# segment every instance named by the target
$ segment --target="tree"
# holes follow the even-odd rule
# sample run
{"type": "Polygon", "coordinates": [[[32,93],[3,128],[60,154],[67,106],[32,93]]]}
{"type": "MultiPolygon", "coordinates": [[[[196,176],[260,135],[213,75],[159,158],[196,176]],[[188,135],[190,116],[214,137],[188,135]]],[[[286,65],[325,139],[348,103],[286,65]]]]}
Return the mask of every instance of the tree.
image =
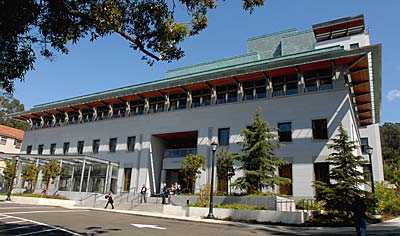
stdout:
{"type": "Polygon", "coordinates": [[[45,194],[47,195],[50,184],[53,181],[59,176],[61,175],[61,170],[60,166],[57,162],[56,160],[50,160],[44,167],[42,170],[43,182],[45,185],[45,194]]]}
{"type": "Polygon", "coordinates": [[[15,157],[14,156],[12,160],[4,160],[6,166],[5,167],[3,171],[3,176],[6,183],[7,191],[7,192],[11,192],[13,190],[14,186],[14,181],[13,181],[16,176],[17,166],[17,161],[15,157]]]}
{"type": "Polygon", "coordinates": [[[183,175],[186,180],[186,182],[187,188],[194,190],[195,183],[197,176],[201,174],[201,170],[205,170],[206,157],[199,155],[190,154],[185,157],[185,158],[181,164],[182,168],[180,171],[183,175]]]}
{"type": "MultiPolygon", "coordinates": [[[[0,75],[2,87],[9,92],[13,92],[13,82],[18,79],[22,80],[28,70],[32,70],[36,59],[35,48],[41,48],[40,54],[47,58],[52,58],[54,51],[68,53],[67,43],[76,43],[81,39],[89,37],[91,41],[113,34],[119,35],[130,43],[131,48],[142,53],[142,59],[146,60],[151,64],[157,61],[163,61],[170,62],[184,57],[184,52],[179,45],[187,37],[196,35],[208,26],[207,16],[208,11],[216,8],[218,0],[179,0],[175,1],[161,0],[82,0],[78,1],[56,0],[5,0],[0,2],[0,23],[1,27],[0,40],[0,75]],[[175,18],[181,8],[186,14],[188,22],[177,22],[175,18]]],[[[252,12],[255,7],[264,5],[264,0],[242,0],[244,9],[252,12]]]]}
{"type": "Polygon", "coordinates": [[[361,172],[362,166],[367,163],[362,156],[356,156],[352,153],[357,147],[354,141],[349,141],[349,136],[340,123],[337,135],[331,139],[333,143],[326,146],[333,151],[326,160],[330,162],[331,166],[329,173],[330,183],[326,183],[316,180],[315,185],[318,192],[317,200],[325,202],[325,208],[331,212],[336,212],[340,215],[345,217],[346,220],[350,215],[352,210],[352,206],[356,199],[361,196],[367,196],[367,192],[359,188],[366,183],[366,174],[361,172]]]}
{"type": "Polygon", "coordinates": [[[382,153],[384,161],[384,165],[385,171],[384,170],[385,179],[395,184],[396,180],[396,172],[399,172],[398,168],[400,165],[400,123],[386,123],[380,127],[381,139],[382,149],[382,153]]]}
{"type": "Polygon", "coordinates": [[[21,177],[22,177],[24,181],[28,182],[29,186],[29,192],[32,193],[35,188],[38,177],[39,171],[40,173],[40,168],[36,166],[35,162],[33,162],[26,165],[26,166],[21,172],[21,177]]]}
{"type": "Polygon", "coordinates": [[[244,153],[238,155],[236,159],[240,161],[238,169],[243,170],[244,176],[238,178],[232,185],[240,189],[246,190],[248,194],[250,194],[261,191],[265,188],[269,188],[274,189],[276,185],[283,184],[289,184],[291,179],[284,178],[277,175],[277,169],[287,163],[282,159],[275,155],[275,151],[280,147],[280,143],[274,143],[273,140],[276,139],[277,135],[271,132],[271,128],[268,123],[262,120],[260,115],[262,110],[258,108],[254,115],[254,119],[252,124],[240,132],[243,137],[243,142],[242,144],[244,153]]]}
{"type": "Polygon", "coordinates": [[[21,130],[25,128],[26,124],[22,122],[17,121],[10,118],[5,117],[6,115],[17,112],[24,111],[24,105],[20,103],[21,102],[17,99],[16,99],[9,95],[5,95],[0,97],[0,124],[3,125],[14,128],[21,129],[21,130]]]}
{"type": "Polygon", "coordinates": [[[228,192],[228,185],[230,186],[230,182],[232,177],[235,175],[234,160],[236,154],[229,152],[229,147],[225,149],[225,152],[223,148],[217,155],[217,164],[216,162],[217,170],[217,176],[219,180],[225,180],[228,184],[226,187],[226,192],[228,192]]]}

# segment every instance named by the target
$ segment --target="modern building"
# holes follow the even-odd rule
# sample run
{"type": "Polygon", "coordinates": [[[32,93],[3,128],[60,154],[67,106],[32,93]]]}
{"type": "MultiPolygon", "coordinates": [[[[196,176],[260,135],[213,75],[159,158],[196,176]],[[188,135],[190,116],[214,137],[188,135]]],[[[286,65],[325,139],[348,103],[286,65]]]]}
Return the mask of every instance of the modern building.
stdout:
{"type": "MultiPolygon", "coordinates": [[[[165,182],[169,185],[179,180],[185,188],[179,169],[184,156],[192,152],[207,157],[207,167],[193,186],[196,190],[211,180],[211,141],[218,140],[219,149],[229,147],[231,152],[241,152],[241,130],[252,122],[254,113],[259,106],[262,110],[262,118],[274,126],[284,147],[276,153],[290,164],[279,170],[279,174],[293,180],[290,186],[277,188],[277,192],[299,198],[315,197],[314,180],[326,181],[329,165],[326,159],[331,152],[326,146],[335,135],[340,124],[346,129],[351,140],[360,145],[368,144],[374,148],[372,159],[373,173],[376,181],[383,181],[383,171],[379,131],[381,112],[381,44],[371,44],[363,14],[313,25],[311,30],[301,31],[293,29],[248,39],[246,54],[167,71],[164,79],[34,106],[29,110],[13,114],[12,118],[30,123],[22,147],[21,159],[35,161],[58,159],[65,170],[55,187],[60,191],[90,192],[111,190],[118,192],[139,190],[142,184],[146,184],[153,194],[158,193],[161,183],[165,182]]],[[[221,190],[226,183],[216,180],[217,189],[221,190]]],[[[363,155],[362,149],[358,148],[354,154],[363,155]]]]}

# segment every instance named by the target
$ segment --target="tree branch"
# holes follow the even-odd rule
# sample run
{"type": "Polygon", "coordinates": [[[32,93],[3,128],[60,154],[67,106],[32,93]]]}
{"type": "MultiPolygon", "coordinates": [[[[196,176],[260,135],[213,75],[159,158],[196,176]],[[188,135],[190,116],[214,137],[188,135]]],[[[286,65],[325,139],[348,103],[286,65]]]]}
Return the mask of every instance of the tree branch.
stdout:
{"type": "Polygon", "coordinates": [[[160,60],[160,57],[159,57],[147,50],[144,46],[138,39],[133,37],[126,32],[121,30],[116,31],[116,32],[129,41],[135,44],[139,49],[141,51],[148,56],[158,61],[160,60]]]}

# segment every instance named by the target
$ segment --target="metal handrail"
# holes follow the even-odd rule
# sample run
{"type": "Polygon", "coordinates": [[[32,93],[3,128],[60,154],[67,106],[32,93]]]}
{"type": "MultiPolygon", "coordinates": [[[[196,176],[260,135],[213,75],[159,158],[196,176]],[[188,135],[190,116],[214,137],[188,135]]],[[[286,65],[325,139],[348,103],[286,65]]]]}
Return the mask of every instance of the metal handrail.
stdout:
{"type": "Polygon", "coordinates": [[[97,196],[98,193],[92,193],[90,194],[89,194],[85,196],[80,199],[79,200],[81,206],[83,201],[88,199],[94,196],[97,196]]]}
{"type": "Polygon", "coordinates": [[[135,205],[139,205],[140,203],[140,194],[138,193],[136,194],[134,194],[134,196],[131,201],[130,211],[131,210],[133,210],[134,201],[137,200],[137,204],[135,205]]]}

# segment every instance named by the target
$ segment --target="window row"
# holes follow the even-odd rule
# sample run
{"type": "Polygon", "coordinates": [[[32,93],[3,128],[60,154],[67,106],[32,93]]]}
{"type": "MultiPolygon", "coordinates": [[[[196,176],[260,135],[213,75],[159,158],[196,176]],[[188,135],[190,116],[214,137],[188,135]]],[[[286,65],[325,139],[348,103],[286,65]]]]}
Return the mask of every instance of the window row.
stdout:
{"type": "MultiPolygon", "coordinates": [[[[130,152],[134,152],[136,137],[134,136],[129,136],[131,137],[127,137],[126,145],[126,151],[130,152]]],[[[111,138],[109,139],[108,148],[108,152],[113,153],[117,152],[116,151],[117,143],[117,138],[111,138]]],[[[99,153],[100,143],[100,139],[96,139],[92,141],[92,149],[91,153],[93,154],[97,154],[99,153]]],[[[83,154],[84,145],[84,141],[78,141],[77,144],[77,154],[79,155],[83,154]]],[[[63,150],[62,154],[64,155],[68,155],[69,154],[70,146],[70,142],[64,142],[63,145],[63,150]]],[[[50,143],[50,150],[49,154],[53,155],[56,154],[56,143],[52,143],[51,145],[50,143]]],[[[44,144],[39,144],[37,150],[37,154],[42,155],[43,153],[44,148],[44,144]]],[[[28,145],[26,151],[27,155],[32,153],[32,145],[28,145]]]]}
{"type": "Polygon", "coordinates": [[[281,96],[325,90],[333,88],[333,70],[329,69],[322,70],[303,72],[303,80],[300,81],[298,75],[294,74],[272,77],[268,80],[261,78],[249,81],[245,81],[239,84],[234,83],[217,86],[213,88],[195,90],[188,92],[184,92],[155,97],[152,97],[141,100],[131,101],[88,108],[50,115],[46,115],[40,118],[35,118],[29,121],[30,130],[31,129],[60,126],[96,121],[101,120],[133,116],[177,110],[207,106],[214,104],[222,104],[281,96]]]}
{"type": "MultiPolygon", "coordinates": [[[[328,135],[327,120],[325,119],[319,119],[315,120],[312,120],[312,129],[313,139],[328,139],[328,135]]],[[[285,122],[283,123],[278,123],[278,133],[279,141],[282,142],[291,142],[292,140],[292,123],[290,122],[285,122]]]]}
{"type": "MultiPolygon", "coordinates": [[[[16,149],[20,149],[21,148],[22,140],[14,139],[14,143],[13,144],[16,149]]],[[[7,143],[8,138],[4,136],[1,136],[0,139],[0,145],[6,145],[7,143]]]]}

